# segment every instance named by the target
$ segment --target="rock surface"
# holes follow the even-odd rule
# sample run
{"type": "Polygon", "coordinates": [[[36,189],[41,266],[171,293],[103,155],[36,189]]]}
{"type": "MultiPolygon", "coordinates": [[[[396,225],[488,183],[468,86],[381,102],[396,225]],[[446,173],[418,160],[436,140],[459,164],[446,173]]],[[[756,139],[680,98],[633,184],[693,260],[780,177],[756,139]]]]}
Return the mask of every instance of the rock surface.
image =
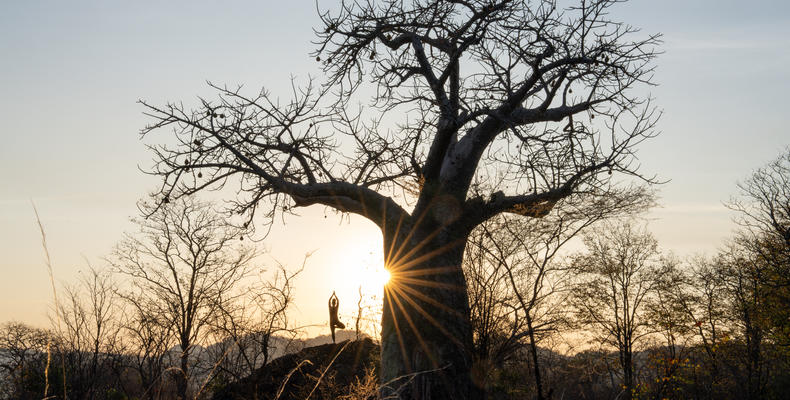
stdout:
{"type": "Polygon", "coordinates": [[[365,381],[365,376],[377,370],[380,354],[379,347],[368,338],[357,341],[345,341],[334,344],[327,344],[306,348],[296,353],[283,356],[258,369],[251,375],[228,385],[214,394],[213,400],[279,400],[334,399],[346,396],[354,385],[365,381]]]}

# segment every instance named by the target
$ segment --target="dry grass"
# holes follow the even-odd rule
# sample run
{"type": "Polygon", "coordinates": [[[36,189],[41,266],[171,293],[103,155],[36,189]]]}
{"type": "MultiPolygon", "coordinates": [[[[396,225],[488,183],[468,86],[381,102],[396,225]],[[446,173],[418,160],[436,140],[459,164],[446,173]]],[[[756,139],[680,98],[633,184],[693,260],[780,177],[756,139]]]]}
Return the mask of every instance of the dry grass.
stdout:
{"type": "MultiPolygon", "coordinates": [[[[58,330],[58,332],[61,332],[61,317],[59,313],[57,291],[54,276],[53,265],[47,243],[46,234],[38,212],[34,202],[31,199],[31,204],[33,208],[42,239],[42,245],[45,257],[45,262],[50,280],[55,308],[55,318],[58,330]]],[[[49,383],[48,381],[51,356],[50,343],[47,344],[47,367],[45,371],[45,384],[44,399],[48,398],[49,383]]],[[[65,360],[61,356],[63,383],[63,396],[64,400],[67,400],[67,392],[65,360]]]]}

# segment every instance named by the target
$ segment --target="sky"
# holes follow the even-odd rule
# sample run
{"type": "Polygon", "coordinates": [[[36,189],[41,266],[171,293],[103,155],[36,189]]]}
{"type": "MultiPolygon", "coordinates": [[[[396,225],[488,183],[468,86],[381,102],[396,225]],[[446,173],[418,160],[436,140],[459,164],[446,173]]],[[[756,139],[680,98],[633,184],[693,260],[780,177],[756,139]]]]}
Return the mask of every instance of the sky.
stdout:
{"type": "MultiPolygon", "coordinates": [[[[125,232],[135,229],[128,219],[137,215],[136,201],[157,186],[158,180],[141,172],[152,160],[138,132],[148,121],[136,101],[141,98],[155,104],[212,95],[205,82],[240,85],[255,93],[261,86],[287,98],[289,77],[322,76],[311,56],[312,28],[319,24],[314,1],[187,2],[39,1],[5,2],[0,18],[0,306],[0,321],[17,320],[45,327],[52,293],[32,204],[37,207],[46,233],[57,284],[73,282],[88,264],[98,266],[125,232]]],[[[660,187],[661,206],[649,213],[650,227],[663,248],[683,256],[715,252],[734,227],[724,201],[736,194],[736,182],[744,179],[755,169],[777,157],[790,143],[784,121],[790,89],[790,4],[784,1],[635,0],[616,6],[612,16],[650,33],[661,32],[664,40],[652,94],[664,114],[659,125],[662,135],[640,147],[639,157],[643,170],[670,181],[660,187]]],[[[341,299],[341,318],[355,314],[356,289],[381,260],[381,236],[374,224],[355,217],[342,220],[316,206],[277,224],[262,245],[268,253],[259,260],[264,268],[280,262],[297,268],[306,253],[313,253],[296,284],[295,322],[305,325],[327,322],[325,300],[336,289],[341,299]]],[[[334,2],[321,0],[318,7],[330,7],[334,2]]],[[[369,289],[366,295],[380,295],[377,290],[369,289]]]]}

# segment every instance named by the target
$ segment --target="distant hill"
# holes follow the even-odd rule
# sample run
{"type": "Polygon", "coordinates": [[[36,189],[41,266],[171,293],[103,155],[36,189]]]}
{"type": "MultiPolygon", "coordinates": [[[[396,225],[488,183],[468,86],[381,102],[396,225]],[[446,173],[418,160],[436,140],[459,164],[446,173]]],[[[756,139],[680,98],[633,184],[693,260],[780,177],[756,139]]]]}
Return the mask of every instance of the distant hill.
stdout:
{"type": "MultiPolygon", "coordinates": [[[[330,335],[321,335],[314,337],[305,339],[295,338],[290,338],[279,336],[272,336],[269,340],[270,361],[271,360],[296,352],[304,348],[316,346],[333,342],[330,335]]],[[[217,353],[216,348],[224,349],[227,343],[215,343],[207,346],[195,346],[194,354],[217,353]]],[[[336,342],[356,340],[356,332],[353,330],[340,330],[336,332],[336,342]]],[[[176,345],[168,351],[176,355],[180,354],[180,350],[176,345]]],[[[363,333],[361,337],[367,337],[363,333]]],[[[231,350],[235,351],[237,349],[233,348],[231,350]]]]}
{"type": "MultiPolygon", "coordinates": [[[[331,335],[320,335],[312,338],[304,339],[300,340],[304,347],[311,347],[320,345],[325,344],[332,343],[331,335]]],[[[353,330],[337,330],[336,333],[336,342],[339,343],[345,341],[352,341],[356,340],[356,332],[353,330]]],[[[363,333],[361,339],[368,336],[363,333]]]]}
{"type": "MultiPolygon", "coordinates": [[[[346,340],[335,344],[330,343],[306,347],[298,352],[280,357],[260,368],[249,376],[216,391],[213,400],[274,399],[279,395],[280,400],[304,400],[312,392],[311,399],[334,399],[348,393],[353,383],[364,382],[366,373],[377,369],[380,356],[379,346],[368,338],[357,341],[346,340]]],[[[318,337],[306,342],[320,342],[324,338],[318,337]]]]}

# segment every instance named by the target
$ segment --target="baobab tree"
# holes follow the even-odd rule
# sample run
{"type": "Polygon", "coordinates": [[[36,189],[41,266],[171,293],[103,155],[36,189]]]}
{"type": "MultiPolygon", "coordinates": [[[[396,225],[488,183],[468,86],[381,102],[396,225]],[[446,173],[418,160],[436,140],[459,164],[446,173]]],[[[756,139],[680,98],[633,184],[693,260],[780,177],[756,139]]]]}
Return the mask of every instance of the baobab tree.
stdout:
{"type": "Polygon", "coordinates": [[[659,36],[642,34],[630,26],[611,20],[607,13],[615,0],[582,1],[574,7],[560,8],[554,1],[497,0],[381,0],[343,2],[333,11],[321,12],[313,56],[324,71],[322,81],[293,86],[292,100],[282,102],[264,90],[252,97],[235,88],[212,85],[219,93],[215,101],[202,99],[195,109],[176,102],[162,106],[141,102],[152,122],[141,131],[145,137],[158,130],[170,132],[169,145],[151,145],[155,163],[150,172],[163,178],[158,199],[163,203],[207,189],[233,188],[237,194],[228,207],[251,223],[255,214],[267,221],[302,206],[321,205],[368,218],[382,230],[386,266],[393,277],[385,290],[382,320],[382,392],[408,398],[477,398],[480,392],[472,383],[472,334],[462,261],[466,236],[477,225],[501,213],[511,213],[538,219],[568,199],[588,199],[615,194],[627,199],[635,188],[617,177],[643,177],[633,154],[638,143],[653,136],[658,114],[640,89],[651,82],[659,36]],[[352,105],[369,93],[374,93],[369,107],[352,105]]]}

